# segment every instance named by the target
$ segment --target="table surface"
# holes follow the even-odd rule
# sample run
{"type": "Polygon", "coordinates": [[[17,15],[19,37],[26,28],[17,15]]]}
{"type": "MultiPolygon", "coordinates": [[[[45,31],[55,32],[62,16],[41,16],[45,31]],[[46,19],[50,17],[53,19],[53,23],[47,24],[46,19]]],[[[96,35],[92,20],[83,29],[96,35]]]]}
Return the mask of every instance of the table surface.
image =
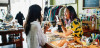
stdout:
{"type": "MultiPolygon", "coordinates": [[[[65,38],[57,40],[53,40],[53,41],[46,43],[55,48],[60,47],[62,47],[66,42],[68,44],[71,46],[73,46],[69,44],[69,43],[75,42],[73,41],[67,41],[67,39],[68,37],[65,38]]],[[[90,46],[81,46],[84,48],[88,48],[86,47],[93,48],[99,48],[100,46],[95,45],[91,44],[90,46]]],[[[64,36],[65,37],[63,34],[63,33],[58,34],[60,33],[56,31],[53,33],[53,35],[56,34],[54,35],[59,34],[60,36],[64,36]]],[[[49,35],[50,37],[50,34],[46,34],[49,35]]],[[[52,32],[51,35],[52,37],[52,32]]],[[[49,33],[50,33],[50,32],[49,31],[49,33]]]]}

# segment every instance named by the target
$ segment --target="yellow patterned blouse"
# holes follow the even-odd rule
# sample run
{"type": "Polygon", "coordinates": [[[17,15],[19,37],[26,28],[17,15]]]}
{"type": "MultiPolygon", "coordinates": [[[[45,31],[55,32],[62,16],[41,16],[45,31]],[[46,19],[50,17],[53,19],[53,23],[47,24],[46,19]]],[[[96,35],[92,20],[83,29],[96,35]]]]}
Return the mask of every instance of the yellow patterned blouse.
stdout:
{"type": "Polygon", "coordinates": [[[82,24],[79,19],[74,19],[71,23],[69,29],[70,29],[74,32],[72,34],[73,36],[82,37],[83,33],[82,26],[82,24]]]}

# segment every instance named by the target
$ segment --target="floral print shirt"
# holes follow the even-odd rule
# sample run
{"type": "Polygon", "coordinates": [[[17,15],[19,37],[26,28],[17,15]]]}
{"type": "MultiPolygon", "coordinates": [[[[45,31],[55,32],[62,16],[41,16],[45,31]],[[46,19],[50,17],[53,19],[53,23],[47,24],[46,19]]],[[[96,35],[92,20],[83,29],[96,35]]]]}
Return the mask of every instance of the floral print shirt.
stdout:
{"type": "Polygon", "coordinates": [[[73,31],[72,35],[78,37],[82,37],[83,33],[82,26],[82,24],[79,19],[74,19],[71,23],[69,27],[67,27],[67,29],[71,29],[73,31]]]}

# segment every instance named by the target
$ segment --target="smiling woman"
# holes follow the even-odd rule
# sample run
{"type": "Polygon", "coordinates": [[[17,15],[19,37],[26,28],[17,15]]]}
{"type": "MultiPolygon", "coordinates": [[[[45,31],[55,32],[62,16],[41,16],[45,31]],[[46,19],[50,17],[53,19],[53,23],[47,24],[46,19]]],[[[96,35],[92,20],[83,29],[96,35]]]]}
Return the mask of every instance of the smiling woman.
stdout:
{"type": "MultiPolygon", "coordinates": [[[[82,25],[80,19],[78,18],[74,9],[72,6],[67,6],[65,9],[65,13],[64,13],[66,17],[67,23],[65,28],[62,22],[61,23],[61,19],[59,19],[60,21],[58,21],[62,24],[60,24],[62,27],[63,32],[64,36],[73,35],[74,37],[74,41],[78,42],[78,43],[82,44],[80,40],[83,34],[82,25]]],[[[60,33],[59,34],[60,36],[60,33]]]]}

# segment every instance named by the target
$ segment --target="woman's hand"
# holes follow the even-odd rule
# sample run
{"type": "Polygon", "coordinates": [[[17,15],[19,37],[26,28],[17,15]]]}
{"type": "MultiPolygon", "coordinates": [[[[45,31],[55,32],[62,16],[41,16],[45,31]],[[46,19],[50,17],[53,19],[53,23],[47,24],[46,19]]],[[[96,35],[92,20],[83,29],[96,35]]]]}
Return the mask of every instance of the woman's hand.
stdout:
{"type": "Polygon", "coordinates": [[[48,24],[44,24],[44,35],[46,33],[50,26],[48,24]]]}
{"type": "Polygon", "coordinates": [[[59,17],[59,21],[57,21],[58,26],[59,25],[63,25],[63,24],[60,18],[59,17]]]}

